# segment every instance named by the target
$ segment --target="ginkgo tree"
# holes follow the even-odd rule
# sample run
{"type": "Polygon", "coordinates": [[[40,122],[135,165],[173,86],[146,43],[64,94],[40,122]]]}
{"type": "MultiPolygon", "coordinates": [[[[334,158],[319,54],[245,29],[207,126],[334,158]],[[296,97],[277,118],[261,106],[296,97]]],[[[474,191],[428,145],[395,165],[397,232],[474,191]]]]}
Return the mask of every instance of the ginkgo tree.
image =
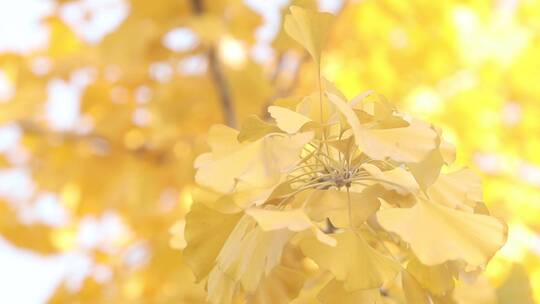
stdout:
{"type": "MultiPolygon", "coordinates": [[[[540,300],[540,263],[537,249],[540,213],[539,92],[534,83],[540,79],[537,34],[540,7],[536,1],[313,1],[166,0],[158,1],[122,0],[41,0],[24,2],[32,16],[32,3],[47,3],[45,15],[33,18],[46,43],[25,51],[5,49],[0,41],[0,237],[11,245],[53,262],[63,257],[81,258],[84,266],[75,277],[63,276],[49,303],[206,303],[209,291],[215,301],[224,282],[235,285],[235,300],[257,302],[346,302],[346,297],[377,297],[384,302],[422,302],[429,296],[432,302],[481,303],[532,303],[540,300]],[[227,241],[233,232],[257,240],[259,253],[270,256],[259,271],[240,278],[228,275],[243,273],[245,265],[260,265],[258,258],[240,265],[230,255],[250,250],[252,243],[227,241]],[[381,272],[374,276],[358,276],[336,260],[350,260],[348,253],[377,261],[360,267],[381,272]],[[495,216],[508,223],[508,239],[482,274],[478,274],[496,246],[501,227],[495,216]],[[382,280],[382,287],[355,291],[360,284],[375,285],[382,280]],[[484,230],[479,240],[464,232],[484,230]],[[64,124],[72,112],[78,114],[70,124],[64,124]],[[193,166],[197,154],[210,152],[193,166]],[[218,269],[233,281],[221,280],[218,269]],[[336,17],[316,11],[330,9],[336,17]],[[191,210],[185,235],[186,213],[191,210]],[[482,183],[472,171],[482,174],[482,183]]],[[[15,36],[27,35],[22,28],[15,36]]]]}
{"type": "Polygon", "coordinates": [[[214,125],[206,138],[212,151],[201,155],[195,161],[197,189],[194,193],[194,204],[186,219],[185,237],[187,244],[183,254],[198,280],[205,282],[208,301],[212,303],[233,303],[237,301],[251,303],[434,303],[454,301],[455,280],[477,276],[506,241],[507,228],[505,223],[491,215],[483,203],[480,179],[468,168],[447,172],[442,169],[455,161],[455,148],[442,138],[442,131],[433,125],[401,113],[381,95],[368,91],[349,101],[338,88],[321,75],[321,50],[331,15],[292,6],[284,22],[285,31],[311,55],[317,72],[318,91],[302,98],[278,99],[268,110],[273,122],[250,116],[239,130],[223,125],[214,125]]]}

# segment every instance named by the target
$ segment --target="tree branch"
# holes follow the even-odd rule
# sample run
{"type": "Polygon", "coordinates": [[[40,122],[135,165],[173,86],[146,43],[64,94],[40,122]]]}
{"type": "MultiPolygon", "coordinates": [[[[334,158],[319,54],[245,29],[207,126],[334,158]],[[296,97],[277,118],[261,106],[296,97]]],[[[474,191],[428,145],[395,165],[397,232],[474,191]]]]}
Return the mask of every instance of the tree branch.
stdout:
{"type": "Polygon", "coordinates": [[[231,127],[236,127],[236,117],[229,89],[227,83],[226,79],[221,68],[219,60],[214,47],[210,47],[208,51],[208,55],[209,71],[213,80],[219,95],[223,112],[224,120],[226,124],[231,127]]]}
{"type": "MultiPolygon", "coordinates": [[[[207,53],[209,72],[218,93],[223,113],[223,117],[225,124],[233,128],[237,125],[235,112],[230,91],[224,74],[221,67],[219,59],[217,55],[215,46],[210,46],[210,47],[207,53]]],[[[201,15],[204,11],[203,0],[191,0],[193,12],[197,15],[201,15]]]]}
{"type": "Polygon", "coordinates": [[[198,15],[202,14],[203,10],[204,10],[202,0],[191,0],[192,6],[192,8],[195,14],[198,15]]]}

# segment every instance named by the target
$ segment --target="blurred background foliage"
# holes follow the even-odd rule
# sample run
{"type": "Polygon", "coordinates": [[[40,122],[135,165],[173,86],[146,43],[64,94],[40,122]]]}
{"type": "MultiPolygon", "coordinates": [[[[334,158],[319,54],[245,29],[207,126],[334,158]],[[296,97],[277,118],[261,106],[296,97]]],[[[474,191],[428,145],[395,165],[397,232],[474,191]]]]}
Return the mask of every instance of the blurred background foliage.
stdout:
{"type": "MultiPolygon", "coordinates": [[[[0,47],[0,236],[14,246],[45,256],[77,255],[83,266],[77,275],[62,275],[49,300],[53,303],[204,303],[203,286],[197,285],[182,259],[184,217],[192,202],[194,156],[208,149],[203,139],[210,125],[221,122],[237,126],[250,114],[265,115],[264,107],[279,97],[307,95],[316,88],[314,67],[302,49],[285,35],[280,24],[289,4],[332,11],[337,15],[323,55],[323,73],[350,97],[355,93],[373,88],[406,111],[443,127],[446,137],[458,147],[458,166],[470,166],[484,176],[485,200],[494,215],[509,223],[509,241],[487,268],[487,279],[480,286],[500,303],[540,303],[540,69],[540,2],[533,0],[410,0],[317,1],[165,0],[50,0],[41,2],[42,12],[32,19],[46,34],[43,41],[5,21],[0,29],[0,41],[27,35],[32,43],[24,49],[14,42],[0,47]]],[[[463,303],[476,303],[465,289],[460,290],[463,303]]]]}

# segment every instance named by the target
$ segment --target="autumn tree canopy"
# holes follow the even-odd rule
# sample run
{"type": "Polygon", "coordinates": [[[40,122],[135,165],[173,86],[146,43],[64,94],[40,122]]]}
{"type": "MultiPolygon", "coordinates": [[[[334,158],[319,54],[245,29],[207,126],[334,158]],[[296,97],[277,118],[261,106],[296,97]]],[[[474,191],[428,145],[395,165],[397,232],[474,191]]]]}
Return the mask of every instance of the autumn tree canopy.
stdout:
{"type": "Polygon", "coordinates": [[[532,303],[540,298],[538,245],[540,182],[540,92],[537,88],[540,6],[534,1],[316,1],[164,0],[158,1],[128,0],[50,0],[51,9],[38,20],[47,33],[47,42],[28,50],[8,49],[0,51],[0,131],[16,138],[0,151],[1,172],[24,182],[0,191],[0,236],[14,246],[47,256],[76,254],[88,262],[79,282],[66,276],[48,301],[54,303],[395,303],[532,303]],[[61,220],[39,215],[42,210],[60,210],[61,220]],[[91,30],[96,23],[103,25],[102,31],[91,30]]]}

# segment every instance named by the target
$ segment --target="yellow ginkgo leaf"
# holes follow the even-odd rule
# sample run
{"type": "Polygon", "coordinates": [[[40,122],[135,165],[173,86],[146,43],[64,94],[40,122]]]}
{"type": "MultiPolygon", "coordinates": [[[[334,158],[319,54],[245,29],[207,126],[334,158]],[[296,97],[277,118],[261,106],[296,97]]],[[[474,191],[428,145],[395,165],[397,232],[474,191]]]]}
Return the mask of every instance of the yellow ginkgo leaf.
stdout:
{"type": "Polygon", "coordinates": [[[441,174],[435,182],[427,191],[429,196],[432,201],[439,203],[452,208],[473,211],[477,201],[482,201],[482,193],[480,177],[475,174],[471,169],[463,169],[458,171],[446,174],[441,174]]]}
{"type": "Polygon", "coordinates": [[[401,271],[401,279],[403,291],[405,297],[407,301],[407,303],[430,304],[433,302],[430,300],[429,294],[411,274],[406,271],[401,271]]]}
{"type": "Polygon", "coordinates": [[[239,180],[236,185],[235,191],[229,194],[224,194],[217,200],[211,204],[206,204],[216,209],[223,210],[223,206],[230,207],[231,204],[242,209],[247,208],[251,206],[256,206],[261,204],[265,202],[275,189],[276,185],[273,185],[260,187],[252,185],[249,183],[239,180]]]}
{"type": "Polygon", "coordinates": [[[450,165],[455,162],[456,156],[456,147],[450,142],[443,137],[443,131],[441,128],[434,126],[434,128],[438,135],[440,142],[438,149],[442,158],[442,159],[446,165],[450,165]]]}
{"type": "Polygon", "coordinates": [[[366,163],[360,166],[367,171],[370,175],[378,180],[381,180],[380,184],[386,189],[395,191],[400,194],[405,195],[411,193],[415,193],[419,191],[419,187],[412,174],[406,170],[400,167],[385,171],[381,171],[379,168],[374,165],[366,163]]]}
{"type": "Polygon", "coordinates": [[[270,273],[259,285],[256,292],[252,295],[248,296],[246,303],[249,304],[264,304],[285,303],[289,303],[297,297],[304,283],[306,276],[299,271],[282,265],[277,265],[270,273]]]}
{"type": "Polygon", "coordinates": [[[345,155],[347,155],[351,150],[354,146],[354,138],[351,133],[350,129],[348,129],[342,134],[341,139],[333,140],[328,140],[328,142],[327,142],[329,146],[334,148],[338,151],[345,155]]]}
{"type": "Polygon", "coordinates": [[[427,156],[429,152],[436,148],[437,134],[430,125],[418,120],[412,120],[407,127],[385,128],[378,129],[366,127],[362,125],[356,113],[353,109],[350,103],[334,94],[326,92],[328,99],[339,111],[346,119],[354,135],[356,143],[363,151],[366,155],[375,160],[382,160],[386,158],[390,158],[395,161],[413,163],[422,161],[427,156]]]}
{"type": "Polygon", "coordinates": [[[218,267],[214,267],[210,273],[208,278],[207,285],[207,301],[213,304],[233,304],[236,293],[237,293],[238,287],[236,283],[220,269],[218,267]]]}
{"type": "Polygon", "coordinates": [[[327,92],[328,99],[346,119],[347,122],[351,128],[355,139],[355,141],[358,146],[362,146],[362,127],[358,118],[356,114],[350,105],[347,101],[334,94],[327,92]]]}
{"type": "Polygon", "coordinates": [[[311,221],[302,209],[284,210],[273,210],[258,208],[249,208],[244,211],[255,220],[264,231],[268,231],[286,229],[297,232],[305,230],[313,226],[311,221]]]}
{"type": "Polygon", "coordinates": [[[334,236],[337,240],[337,247],[332,247],[322,244],[317,240],[313,238],[306,238],[299,244],[305,255],[311,258],[323,269],[329,270],[338,280],[343,282],[345,290],[349,292],[366,289],[380,288],[384,283],[393,279],[399,271],[400,265],[373,248],[361,236],[349,231],[334,236]]]}
{"type": "Polygon", "coordinates": [[[347,99],[345,95],[339,90],[335,84],[324,77],[322,77],[322,81],[324,85],[325,89],[328,93],[332,94],[343,100],[345,100],[347,99]]]}
{"type": "Polygon", "coordinates": [[[422,161],[415,163],[410,163],[407,165],[414,177],[420,187],[425,190],[435,182],[439,176],[442,167],[444,163],[444,161],[439,148],[431,150],[422,161]]]}
{"type": "Polygon", "coordinates": [[[437,133],[427,124],[417,120],[412,120],[407,127],[380,129],[369,129],[365,128],[360,131],[361,137],[362,147],[367,155],[373,159],[382,160],[388,157],[395,161],[410,163],[414,163],[422,161],[436,146],[437,133]]]}
{"type": "Polygon", "coordinates": [[[275,133],[280,131],[279,128],[274,125],[267,122],[263,121],[254,114],[246,119],[243,123],[239,133],[237,137],[239,142],[248,141],[252,141],[257,140],[265,136],[270,133],[275,133]]]}
{"type": "Polygon", "coordinates": [[[424,265],[416,259],[412,259],[407,265],[407,272],[414,276],[420,285],[434,294],[443,295],[454,289],[454,274],[451,269],[446,263],[430,266],[424,265]]]}
{"type": "Polygon", "coordinates": [[[290,9],[291,14],[290,14],[285,17],[284,28],[287,34],[303,46],[313,58],[317,65],[320,65],[320,61],[322,45],[325,39],[326,33],[333,18],[333,15],[304,9],[297,6],[291,6],[290,9]]]}
{"type": "MultiPolygon", "coordinates": [[[[239,181],[245,182],[255,187],[265,187],[276,183],[280,179],[280,174],[300,160],[299,155],[305,144],[311,140],[313,134],[308,132],[289,136],[277,133],[273,133],[253,142],[247,142],[239,143],[236,139],[232,140],[228,137],[229,148],[203,154],[196,159],[194,166],[198,169],[195,178],[200,185],[205,186],[219,192],[227,193],[233,190],[239,181]]],[[[220,142],[219,148],[225,143],[220,142]]]]}
{"type": "Polygon", "coordinates": [[[330,281],[334,280],[334,276],[328,271],[321,271],[318,275],[307,280],[304,285],[297,298],[293,300],[290,304],[320,304],[321,302],[318,298],[319,294],[323,289],[330,281]]]}
{"type": "Polygon", "coordinates": [[[322,221],[327,218],[331,219],[332,224],[338,227],[350,227],[351,224],[356,227],[363,223],[380,208],[380,203],[376,196],[384,190],[379,186],[372,186],[365,189],[361,192],[350,192],[348,196],[346,191],[341,191],[336,189],[320,190],[315,191],[306,204],[306,211],[311,219],[318,222],[322,221]],[[350,195],[350,204],[353,223],[349,223],[349,205],[348,201],[350,195]]]}
{"type": "Polygon", "coordinates": [[[235,145],[231,144],[236,142],[239,135],[238,131],[230,127],[220,124],[216,124],[211,127],[206,138],[206,140],[212,151],[212,153],[217,154],[227,153],[231,151],[235,148],[235,145]]]}
{"type": "Polygon", "coordinates": [[[441,154],[442,157],[445,163],[446,164],[448,165],[453,164],[456,158],[456,148],[453,144],[448,141],[441,139],[441,142],[439,147],[441,154]]]}
{"type": "Polygon", "coordinates": [[[417,204],[410,208],[392,208],[379,211],[377,215],[377,219],[384,229],[398,234],[404,241],[409,243],[413,251],[421,262],[426,265],[437,265],[452,260],[461,259],[474,266],[485,265],[494,254],[506,242],[507,227],[502,221],[489,216],[458,211],[434,202],[421,199],[417,204]]]}
{"type": "Polygon", "coordinates": [[[225,195],[221,193],[213,191],[209,189],[201,187],[196,187],[191,191],[193,202],[201,203],[205,205],[209,208],[219,212],[227,214],[237,213],[243,210],[236,204],[235,195],[225,195]]]}
{"type": "Polygon", "coordinates": [[[378,288],[373,289],[359,290],[351,292],[344,289],[343,283],[338,281],[334,279],[327,284],[320,292],[317,298],[318,298],[321,303],[326,304],[338,303],[343,304],[369,303],[372,304],[381,304],[385,303],[381,297],[380,292],[378,288]]]}
{"type": "Polygon", "coordinates": [[[210,271],[213,266],[216,258],[229,235],[241,217],[241,213],[229,215],[218,212],[208,208],[204,205],[200,203],[195,203],[186,218],[185,237],[187,245],[183,252],[186,262],[192,269],[198,281],[204,278],[210,271]]]}
{"type": "Polygon", "coordinates": [[[321,97],[318,93],[314,93],[307,96],[296,106],[295,110],[302,115],[306,116],[313,121],[320,123],[322,117],[322,121],[328,124],[331,124],[339,122],[339,117],[337,116],[336,107],[332,103],[328,102],[326,95],[323,95],[321,101],[321,97]]]}
{"type": "Polygon", "coordinates": [[[268,111],[272,117],[276,120],[277,126],[282,130],[290,134],[293,134],[297,132],[307,123],[312,121],[311,119],[299,113],[283,107],[275,106],[269,106],[268,111]]]}
{"type": "MultiPolygon", "coordinates": [[[[495,290],[487,278],[483,276],[480,276],[471,282],[459,282],[452,294],[453,298],[457,304],[509,304],[513,303],[528,304],[534,304],[529,290],[528,294],[522,290],[508,297],[506,302],[504,298],[498,298],[495,290]]],[[[513,280],[511,284],[516,284],[520,289],[524,287],[523,282],[513,280]]]]}
{"type": "Polygon", "coordinates": [[[315,235],[319,241],[330,246],[335,246],[336,242],[333,238],[323,233],[311,220],[302,209],[284,210],[271,210],[259,208],[248,208],[244,212],[252,217],[264,231],[270,231],[283,229],[287,229],[291,231],[298,232],[308,230],[315,234],[315,235]]]}
{"type": "Polygon", "coordinates": [[[262,278],[270,273],[272,270],[280,261],[284,247],[294,233],[287,229],[276,230],[267,232],[262,230],[250,216],[244,215],[236,226],[225,243],[216,260],[217,264],[216,267],[220,269],[236,283],[240,283],[244,291],[250,294],[255,292],[262,278]]]}

